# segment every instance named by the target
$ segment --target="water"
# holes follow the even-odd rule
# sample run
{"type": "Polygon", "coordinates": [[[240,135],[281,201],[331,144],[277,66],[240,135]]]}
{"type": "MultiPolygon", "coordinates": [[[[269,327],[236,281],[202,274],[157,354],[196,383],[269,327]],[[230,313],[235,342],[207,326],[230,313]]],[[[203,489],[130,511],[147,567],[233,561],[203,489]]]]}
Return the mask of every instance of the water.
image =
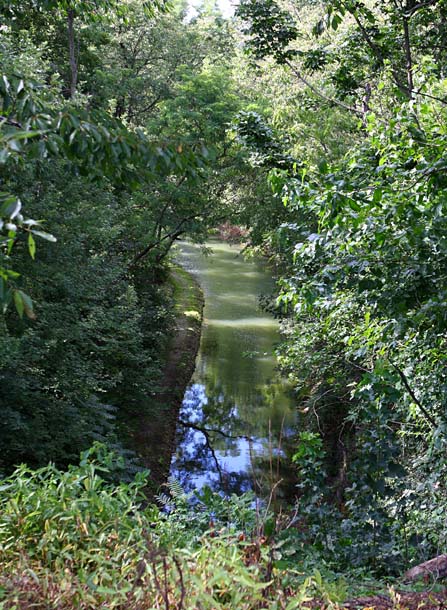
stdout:
{"type": "Polygon", "coordinates": [[[262,261],[246,261],[240,253],[240,247],[215,240],[205,245],[213,250],[211,255],[205,257],[200,246],[184,242],[179,245],[177,261],[194,275],[202,287],[205,297],[204,321],[201,342],[194,375],[185,395],[180,415],[177,450],[172,463],[172,472],[186,490],[210,485],[213,489],[239,493],[253,488],[259,495],[268,495],[273,487],[285,493],[286,483],[275,487],[281,478],[290,484],[290,473],[287,467],[287,454],[296,419],[292,398],[286,384],[277,372],[274,348],[280,339],[277,321],[259,307],[259,296],[273,293],[274,281],[262,261]]]}

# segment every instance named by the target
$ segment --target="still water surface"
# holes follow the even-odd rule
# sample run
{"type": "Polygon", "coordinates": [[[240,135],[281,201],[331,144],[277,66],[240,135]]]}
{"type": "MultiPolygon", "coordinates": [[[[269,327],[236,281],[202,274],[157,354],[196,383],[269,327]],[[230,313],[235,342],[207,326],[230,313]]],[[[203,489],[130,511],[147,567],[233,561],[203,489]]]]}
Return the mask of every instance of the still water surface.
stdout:
{"type": "Polygon", "coordinates": [[[185,242],[180,243],[176,260],[195,276],[204,291],[205,304],[201,343],[194,375],[185,395],[180,415],[177,450],[172,463],[172,473],[187,490],[208,485],[214,489],[238,493],[251,489],[262,495],[268,492],[280,478],[288,479],[285,455],[287,451],[287,441],[294,432],[295,414],[290,392],[277,371],[274,349],[280,338],[277,321],[259,307],[259,297],[273,292],[274,282],[263,261],[246,261],[240,253],[241,247],[214,240],[207,243],[206,247],[212,249],[212,254],[205,256],[200,246],[185,242]]]}

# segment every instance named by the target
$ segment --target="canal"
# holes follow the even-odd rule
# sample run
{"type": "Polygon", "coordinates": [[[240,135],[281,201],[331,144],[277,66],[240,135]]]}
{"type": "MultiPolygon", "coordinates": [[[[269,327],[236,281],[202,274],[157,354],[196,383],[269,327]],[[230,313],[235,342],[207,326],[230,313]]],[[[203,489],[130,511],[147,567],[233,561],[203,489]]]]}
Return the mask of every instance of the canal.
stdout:
{"type": "Polygon", "coordinates": [[[205,305],[201,342],[194,375],[184,397],[177,432],[177,449],[172,461],[171,472],[182,484],[186,491],[206,486],[228,493],[240,493],[251,489],[261,496],[269,495],[272,489],[280,496],[290,492],[291,478],[287,455],[295,427],[296,415],[290,391],[278,372],[274,350],[280,339],[278,322],[260,307],[260,298],[273,292],[275,280],[263,260],[246,260],[241,253],[241,247],[214,240],[204,245],[210,253],[205,255],[201,246],[185,242],[179,244],[176,260],[195,277],[204,291],[205,305]]]}

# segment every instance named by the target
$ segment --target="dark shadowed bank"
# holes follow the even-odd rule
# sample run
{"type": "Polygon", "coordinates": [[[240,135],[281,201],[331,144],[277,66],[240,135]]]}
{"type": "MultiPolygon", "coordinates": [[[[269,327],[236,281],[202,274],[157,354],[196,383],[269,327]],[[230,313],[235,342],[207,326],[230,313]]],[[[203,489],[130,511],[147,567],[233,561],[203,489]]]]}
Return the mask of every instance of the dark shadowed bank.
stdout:
{"type": "Polygon", "coordinates": [[[172,454],[175,448],[176,429],[179,412],[185,391],[194,371],[196,358],[200,341],[204,300],[202,290],[194,278],[180,266],[173,265],[169,277],[169,282],[175,309],[175,318],[170,331],[171,335],[166,353],[159,390],[151,399],[153,406],[147,413],[140,415],[133,425],[132,440],[134,449],[140,457],[144,466],[150,470],[154,493],[165,482],[168,476],[172,454]]]}

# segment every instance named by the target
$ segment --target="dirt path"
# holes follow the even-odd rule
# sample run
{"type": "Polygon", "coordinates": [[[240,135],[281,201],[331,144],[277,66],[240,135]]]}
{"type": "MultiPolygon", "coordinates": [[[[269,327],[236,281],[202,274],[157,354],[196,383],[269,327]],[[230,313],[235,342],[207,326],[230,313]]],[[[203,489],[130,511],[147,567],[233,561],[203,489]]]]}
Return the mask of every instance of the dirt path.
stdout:
{"type": "Polygon", "coordinates": [[[162,389],[153,398],[154,406],[150,413],[141,415],[138,419],[137,426],[132,435],[134,448],[140,456],[146,468],[150,470],[155,492],[167,479],[171,458],[175,445],[176,425],[185,390],[194,371],[196,357],[200,342],[203,306],[203,295],[200,287],[193,277],[180,267],[173,267],[171,275],[176,316],[166,360],[160,385],[162,389]]]}
{"type": "Polygon", "coordinates": [[[342,606],[343,610],[405,610],[447,610],[447,592],[437,593],[428,591],[426,592],[395,592],[390,596],[381,595],[356,599],[346,603],[342,606]]]}

